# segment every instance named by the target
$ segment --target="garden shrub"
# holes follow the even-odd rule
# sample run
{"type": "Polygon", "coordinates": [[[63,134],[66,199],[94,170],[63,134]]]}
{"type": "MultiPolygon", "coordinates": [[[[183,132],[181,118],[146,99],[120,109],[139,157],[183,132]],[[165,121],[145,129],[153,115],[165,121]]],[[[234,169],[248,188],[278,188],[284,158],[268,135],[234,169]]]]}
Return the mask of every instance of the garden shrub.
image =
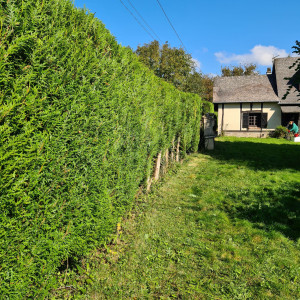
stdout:
{"type": "Polygon", "coordinates": [[[286,127],[282,126],[277,126],[275,130],[272,134],[272,137],[277,138],[285,138],[287,133],[288,133],[288,131],[286,127]]]}
{"type": "Polygon", "coordinates": [[[199,141],[199,127],[201,115],[201,105],[199,96],[180,92],[158,78],[139,62],[131,50],[120,46],[102,23],[86,10],[78,9],[68,0],[0,0],[0,34],[1,38],[0,57],[0,158],[1,182],[0,203],[0,294],[10,299],[46,298],[49,290],[57,288],[58,284],[54,275],[67,259],[76,264],[79,258],[103,243],[125,211],[129,209],[138,190],[152,171],[153,161],[159,152],[171,147],[173,140],[180,137],[182,142],[181,152],[196,151],[199,141]]]}

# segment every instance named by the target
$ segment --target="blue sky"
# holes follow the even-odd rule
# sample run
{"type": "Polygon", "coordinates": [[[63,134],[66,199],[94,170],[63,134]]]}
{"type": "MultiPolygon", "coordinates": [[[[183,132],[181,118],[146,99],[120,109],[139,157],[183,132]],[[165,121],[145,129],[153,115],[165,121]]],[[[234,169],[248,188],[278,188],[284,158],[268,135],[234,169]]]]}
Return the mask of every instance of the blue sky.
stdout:
{"type": "MultiPolygon", "coordinates": [[[[160,0],[161,4],[179,35],[185,47],[199,65],[202,72],[206,74],[220,74],[221,66],[229,66],[247,63],[256,63],[262,74],[272,62],[272,56],[278,55],[282,58],[292,53],[295,40],[300,38],[297,34],[299,30],[299,11],[300,5],[299,0],[274,1],[266,0],[202,0],[160,0]]],[[[151,42],[153,38],[139,25],[123,5],[121,1],[139,18],[127,0],[75,0],[75,6],[80,7],[86,7],[98,17],[122,45],[131,47],[135,50],[138,45],[151,42]]],[[[150,26],[162,42],[168,41],[172,47],[179,47],[181,44],[168,22],[156,0],[129,0],[150,26]]]]}

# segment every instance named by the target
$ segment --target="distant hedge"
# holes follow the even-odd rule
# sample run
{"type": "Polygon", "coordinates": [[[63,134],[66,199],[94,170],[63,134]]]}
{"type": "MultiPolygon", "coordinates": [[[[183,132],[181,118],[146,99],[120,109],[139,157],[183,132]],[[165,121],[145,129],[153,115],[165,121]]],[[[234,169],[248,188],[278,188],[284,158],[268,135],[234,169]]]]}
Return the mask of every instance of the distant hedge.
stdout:
{"type": "Polygon", "coordinates": [[[196,151],[199,140],[199,127],[201,115],[201,102],[198,96],[181,92],[159,79],[139,62],[131,50],[120,46],[100,21],[87,11],[75,8],[70,0],[0,0],[0,99],[1,103],[0,122],[0,194],[0,295],[10,299],[45,298],[49,290],[58,287],[54,274],[67,258],[74,261],[105,241],[106,237],[112,232],[120,216],[129,209],[138,190],[142,186],[153,169],[153,161],[160,151],[170,148],[174,139],[181,138],[182,156],[187,151],[196,151]]]}

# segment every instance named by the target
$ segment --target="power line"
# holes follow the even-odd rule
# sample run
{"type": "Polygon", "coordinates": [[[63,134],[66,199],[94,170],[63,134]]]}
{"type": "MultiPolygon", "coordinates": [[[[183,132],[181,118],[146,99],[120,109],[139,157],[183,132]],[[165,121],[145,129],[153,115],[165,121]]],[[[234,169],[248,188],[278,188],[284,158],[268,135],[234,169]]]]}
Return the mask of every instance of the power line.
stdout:
{"type": "Polygon", "coordinates": [[[159,0],[157,0],[158,3],[164,14],[173,30],[177,36],[178,38],[181,43],[181,44],[187,53],[187,50],[182,41],[179,35],[172,24],[166,13],[161,4],[159,0]]]}
{"type": "Polygon", "coordinates": [[[134,6],[131,2],[130,0],[127,0],[131,6],[142,20],[151,32],[156,36],[158,40],[162,43],[161,39],[158,36],[150,26],[145,20],[142,16],[134,6]]]}
{"type": "Polygon", "coordinates": [[[145,27],[136,17],[132,12],[124,3],[122,0],[120,0],[120,1],[126,9],[132,16],[136,21],[144,30],[146,32],[150,35],[153,40],[155,40],[155,38],[153,36],[145,27]]]}

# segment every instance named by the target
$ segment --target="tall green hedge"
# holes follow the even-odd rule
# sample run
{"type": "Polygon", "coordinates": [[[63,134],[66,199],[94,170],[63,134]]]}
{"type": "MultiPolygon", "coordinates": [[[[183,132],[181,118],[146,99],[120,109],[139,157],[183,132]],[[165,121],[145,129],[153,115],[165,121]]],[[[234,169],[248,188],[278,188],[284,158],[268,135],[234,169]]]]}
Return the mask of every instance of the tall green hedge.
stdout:
{"type": "Polygon", "coordinates": [[[181,137],[183,153],[196,150],[198,145],[201,105],[199,96],[180,92],[159,79],[139,62],[131,50],[120,46],[100,21],[87,11],[78,9],[69,0],[0,0],[0,185],[0,294],[10,299],[44,298],[49,290],[58,287],[54,274],[67,258],[74,261],[101,244],[112,231],[120,217],[130,206],[139,187],[144,184],[153,167],[153,162],[159,151],[170,148],[174,138],[181,137]]]}

